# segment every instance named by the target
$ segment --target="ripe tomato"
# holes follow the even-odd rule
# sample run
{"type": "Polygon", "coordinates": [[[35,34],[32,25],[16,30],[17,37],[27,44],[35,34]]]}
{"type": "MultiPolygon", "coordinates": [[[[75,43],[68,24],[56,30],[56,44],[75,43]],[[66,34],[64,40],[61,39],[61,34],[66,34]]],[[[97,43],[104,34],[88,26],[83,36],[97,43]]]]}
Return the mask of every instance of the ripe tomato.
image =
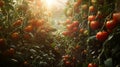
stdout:
{"type": "Polygon", "coordinates": [[[14,39],[16,39],[14,40],[19,39],[19,33],[18,32],[14,32],[14,34],[13,32],[11,36],[13,40],[14,39]]]}
{"type": "Polygon", "coordinates": [[[68,18],[66,21],[66,24],[70,24],[71,22],[70,18],[69,20],[68,18]]]}
{"type": "Polygon", "coordinates": [[[65,36],[68,36],[72,33],[69,31],[64,31],[62,34],[65,36]]]}
{"type": "Polygon", "coordinates": [[[89,67],[98,67],[97,64],[93,63],[89,63],[88,66],[89,67]]]}
{"type": "Polygon", "coordinates": [[[66,61],[65,64],[67,65],[71,65],[70,61],[66,61]]]}
{"type": "Polygon", "coordinates": [[[25,60],[23,64],[25,65],[27,65],[30,64],[26,61],[25,60]]]}
{"type": "Polygon", "coordinates": [[[27,32],[32,32],[33,31],[33,27],[31,25],[27,25],[29,26],[25,27],[24,31],[27,32]]]}
{"type": "Polygon", "coordinates": [[[114,13],[113,16],[113,20],[118,21],[120,21],[120,12],[118,13],[114,13]]]}
{"type": "Polygon", "coordinates": [[[73,30],[71,31],[75,32],[78,31],[78,27],[73,27],[73,30]]]}
{"type": "Polygon", "coordinates": [[[108,37],[108,33],[105,31],[100,32],[102,31],[98,32],[96,35],[96,38],[100,41],[105,41],[108,37]]]}
{"type": "Polygon", "coordinates": [[[91,0],[91,3],[95,4],[96,2],[96,0],[91,0]]]}
{"type": "Polygon", "coordinates": [[[88,8],[88,6],[89,5],[86,4],[82,5],[82,9],[85,10],[89,9],[88,8]]]}
{"type": "Polygon", "coordinates": [[[0,6],[1,8],[4,4],[4,1],[2,0],[0,0],[0,6]]]}
{"type": "Polygon", "coordinates": [[[74,7],[75,9],[78,8],[79,4],[76,2],[74,2],[74,7]]]}
{"type": "Polygon", "coordinates": [[[95,10],[94,6],[90,6],[89,9],[90,12],[94,12],[95,10]]]}
{"type": "Polygon", "coordinates": [[[16,27],[21,25],[22,24],[22,20],[18,20],[12,24],[14,25],[12,26],[15,26],[16,27]]]}
{"type": "Polygon", "coordinates": [[[0,38],[0,45],[1,45],[5,44],[5,40],[2,38],[0,38]]]}
{"type": "Polygon", "coordinates": [[[90,24],[91,29],[95,30],[99,28],[100,24],[99,22],[95,21],[91,21],[90,24]]]}
{"type": "Polygon", "coordinates": [[[26,40],[31,38],[31,35],[29,33],[25,33],[24,35],[24,39],[26,39],[26,40]]]}
{"type": "Polygon", "coordinates": [[[88,16],[88,21],[94,21],[96,18],[97,17],[93,15],[89,15],[91,16],[88,16]]]}
{"type": "Polygon", "coordinates": [[[79,32],[81,33],[85,33],[83,32],[85,31],[82,27],[79,32]]]}
{"type": "Polygon", "coordinates": [[[77,4],[80,5],[82,1],[83,0],[77,0],[77,4]]]}
{"type": "Polygon", "coordinates": [[[67,25],[67,29],[70,30],[74,29],[73,28],[73,26],[74,25],[71,24],[67,25]]]}
{"type": "Polygon", "coordinates": [[[73,21],[72,25],[75,26],[79,26],[79,21],[73,21]]]}
{"type": "Polygon", "coordinates": [[[36,26],[36,24],[37,20],[35,19],[31,19],[27,22],[31,25],[36,26]]]}
{"type": "Polygon", "coordinates": [[[106,28],[109,29],[113,29],[116,25],[116,21],[112,20],[108,21],[106,23],[106,28]]]}
{"type": "Polygon", "coordinates": [[[36,5],[40,7],[42,3],[41,0],[37,0],[36,5]]]}
{"type": "Polygon", "coordinates": [[[15,53],[15,49],[13,48],[11,48],[8,50],[9,54],[10,55],[14,55],[15,53]]]}
{"type": "Polygon", "coordinates": [[[80,48],[80,45],[76,45],[75,48],[78,49],[80,48]]]}

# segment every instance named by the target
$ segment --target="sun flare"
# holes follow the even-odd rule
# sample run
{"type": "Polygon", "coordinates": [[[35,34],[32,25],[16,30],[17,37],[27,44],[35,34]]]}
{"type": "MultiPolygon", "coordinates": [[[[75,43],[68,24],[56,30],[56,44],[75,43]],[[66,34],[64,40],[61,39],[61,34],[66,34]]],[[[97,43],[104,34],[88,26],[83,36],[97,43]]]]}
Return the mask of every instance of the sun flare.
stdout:
{"type": "Polygon", "coordinates": [[[56,0],[46,0],[46,6],[49,8],[53,7],[56,3],[56,0]]]}

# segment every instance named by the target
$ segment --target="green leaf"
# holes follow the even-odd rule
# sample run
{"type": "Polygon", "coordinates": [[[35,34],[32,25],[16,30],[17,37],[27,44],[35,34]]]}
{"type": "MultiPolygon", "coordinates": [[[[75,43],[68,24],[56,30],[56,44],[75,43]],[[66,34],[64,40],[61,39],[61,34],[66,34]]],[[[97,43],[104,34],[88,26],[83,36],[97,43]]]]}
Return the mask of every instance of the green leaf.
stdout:
{"type": "Polygon", "coordinates": [[[112,63],[112,58],[108,58],[105,62],[104,60],[105,66],[106,67],[112,67],[113,66],[112,63]]]}

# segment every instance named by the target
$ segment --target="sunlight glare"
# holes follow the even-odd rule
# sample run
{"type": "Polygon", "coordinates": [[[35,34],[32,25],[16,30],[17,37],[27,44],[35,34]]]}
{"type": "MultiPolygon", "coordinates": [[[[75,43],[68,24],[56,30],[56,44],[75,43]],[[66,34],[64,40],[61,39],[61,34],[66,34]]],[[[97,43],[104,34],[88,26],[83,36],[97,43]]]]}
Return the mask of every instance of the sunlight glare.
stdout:
{"type": "Polygon", "coordinates": [[[46,0],[46,6],[49,8],[53,7],[56,3],[55,0],[46,0]]]}

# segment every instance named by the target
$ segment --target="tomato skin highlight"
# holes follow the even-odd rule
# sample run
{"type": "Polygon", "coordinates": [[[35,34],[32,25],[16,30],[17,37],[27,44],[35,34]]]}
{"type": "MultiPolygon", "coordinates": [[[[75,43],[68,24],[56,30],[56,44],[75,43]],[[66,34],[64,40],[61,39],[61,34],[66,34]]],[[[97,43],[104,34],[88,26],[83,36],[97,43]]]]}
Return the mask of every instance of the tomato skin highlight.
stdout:
{"type": "Polygon", "coordinates": [[[98,67],[97,64],[93,63],[89,63],[88,66],[89,67],[98,67]]]}
{"type": "Polygon", "coordinates": [[[94,6],[90,6],[89,9],[90,12],[94,12],[95,10],[94,6]]]}
{"type": "Polygon", "coordinates": [[[98,32],[96,35],[96,39],[97,39],[102,42],[106,40],[108,37],[108,33],[105,31],[100,32],[102,31],[98,32]]]}
{"type": "Polygon", "coordinates": [[[5,40],[2,38],[0,38],[0,45],[1,45],[5,44],[5,40]]]}

